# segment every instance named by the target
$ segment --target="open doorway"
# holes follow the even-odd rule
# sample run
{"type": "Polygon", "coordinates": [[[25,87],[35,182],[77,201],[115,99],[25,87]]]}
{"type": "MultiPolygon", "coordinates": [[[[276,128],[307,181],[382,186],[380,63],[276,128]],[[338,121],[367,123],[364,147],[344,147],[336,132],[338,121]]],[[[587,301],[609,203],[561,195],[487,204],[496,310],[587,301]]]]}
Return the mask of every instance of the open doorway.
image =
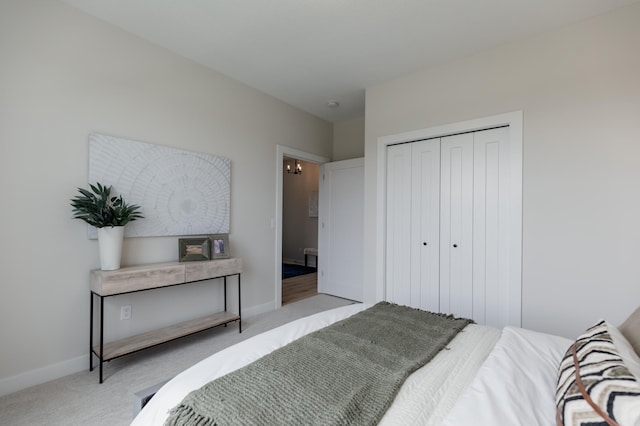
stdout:
{"type": "MultiPolygon", "coordinates": [[[[306,226],[315,226],[315,243],[308,242],[304,239],[296,239],[292,250],[288,247],[286,256],[284,253],[284,200],[285,178],[290,182],[288,178],[304,178],[298,182],[293,181],[293,185],[300,185],[305,178],[313,176],[315,166],[316,193],[319,179],[319,165],[328,162],[328,158],[319,156],[284,146],[278,144],[276,159],[277,163],[276,192],[276,209],[275,226],[276,236],[275,259],[275,309],[282,307],[283,291],[283,259],[290,263],[304,265],[304,248],[310,249],[317,248],[317,218],[309,218],[309,195],[295,203],[300,211],[304,211],[309,220],[306,226]],[[297,159],[301,163],[302,173],[294,174],[297,159]],[[285,158],[289,161],[293,160],[295,162],[285,163],[285,158]],[[290,167],[290,174],[287,170],[288,163],[290,167]]],[[[316,266],[318,257],[307,253],[307,266],[316,266]]],[[[297,231],[299,235],[305,231],[297,231]]]]}
{"type": "Polygon", "coordinates": [[[285,155],[283,159],[282,248],[282,306],[317,294],[318,201],[319,179],[319,165],[285,155]]]}

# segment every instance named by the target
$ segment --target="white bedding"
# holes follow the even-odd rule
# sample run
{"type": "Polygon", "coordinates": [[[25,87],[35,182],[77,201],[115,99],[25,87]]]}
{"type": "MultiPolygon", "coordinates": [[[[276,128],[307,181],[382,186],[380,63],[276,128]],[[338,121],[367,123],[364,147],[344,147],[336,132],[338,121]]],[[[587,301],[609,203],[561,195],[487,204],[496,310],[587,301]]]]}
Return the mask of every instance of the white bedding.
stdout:
{"type": "Polygon", "coordinates": [[[564,338],[513,327],[505,327],[500,339],[469,387],[461,396],[442,424],[444,426],[472,425],[524,425],[529,426],[556,425],[555,412],[555,392],[558,367],[562,358],[572,341],[564,338]]]}
{"type": "Polygon", "coordinates": [[[494,328],[471,324],[461,331],[449,344],[446,349],[437,354],[431,361],[407,378],[393,402],[381,420],[380,425],[387,426],[399,426],[414,425],[435,426],[441,424],[443,418],[453,406],[461,393],[469,384],[497,341],[500,335],[500,331],[494,328]]]}
{"type": "MultiPolygon", "coordinates": [[[[549,408],[549,401],[553,406],[553,390],[549,391],[550,379],[555,386],[555,369],[549,377],[549,367],[559,360],[570,343],[568,340],[517,329],[505,329],[502,338],[498,329],[470,324],[452,340],[447,348],[434,357],[430,362],[407,379],[380,424],[385,425],[439,425],[554,424],[554,407],[549,408]],[[525,374],[531,386],[520,388],[521,374],[525,374]],[[538,380],[538,363],[544,367],[545,378],[538,380]],[[512,381],[515,385],[497,385],[497,381],[512,381]],[[534,352],[535,367],[526,360],[534,352]],[[527,408],[533,398],[537,398],[534,409],[527,408]],[[540,392],[548,393],[548,398],[540,398],[540,392]],[[515,363],[514,367],[504,368],[506,363],[515,363]],[[505,423],[506,419],[516,419],[505,423]],[[536,424],[528,419],[536,419],[536,424]]],[[[183,372],[163,386],[133,421],[132,426],[163,425],[169,410],[175,406],[190,392],[219,377],[244,366],[302,336],[350,316],[371,306],[367,304],[355,304],[320,313],[298,320],[251,338],[214,354],[183,372]]]]}

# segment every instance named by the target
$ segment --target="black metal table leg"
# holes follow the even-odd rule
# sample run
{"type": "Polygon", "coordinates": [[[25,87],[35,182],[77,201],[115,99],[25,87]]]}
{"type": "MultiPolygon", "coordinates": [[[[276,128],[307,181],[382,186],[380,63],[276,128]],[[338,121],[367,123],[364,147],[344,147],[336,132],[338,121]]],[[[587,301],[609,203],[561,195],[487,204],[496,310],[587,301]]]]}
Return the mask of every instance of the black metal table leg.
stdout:
{"type": "MultiPolygon", "coordinates": [[[[227,280],[225,275],[223,278],[223,280],[224,286],[223,284],[224,292],[224,298],[223,296],[224,302],[224,312],[227,312],[227,280]]],[[[225,329],[227,327],[227,323],[225,323],[224,325],[225,329]]]]}
{"type": "Polygon", "coordinates": [[[100,354],[99,358],[100,366],[100,384],[104,383],[103,382],[103,376],[104,342],[104,297],[100,295],[100,354]]]}
{"type": "Polygon", "coordinates": [[[242,325],[241,306],[241,274],[238,274],[238,314],[240,318],[239,321],[239,333],[243,332],[242,331],[242,325]]]}
{"type": "Polygon", "coordinates": [[[93,304],[93,292],[90,292],[90,331],[89,352],[89,357],[90,371],[93,371],[93,347],[92,349],[93,341],[93,311],[94,313],[93,304]]]}

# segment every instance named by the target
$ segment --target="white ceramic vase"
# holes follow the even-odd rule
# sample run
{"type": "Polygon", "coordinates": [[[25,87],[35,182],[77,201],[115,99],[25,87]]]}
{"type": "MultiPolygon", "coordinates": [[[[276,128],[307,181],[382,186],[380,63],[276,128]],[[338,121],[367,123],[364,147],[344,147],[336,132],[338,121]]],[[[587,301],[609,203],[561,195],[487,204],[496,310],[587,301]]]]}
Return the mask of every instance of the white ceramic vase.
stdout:
{"type": "Polygon", "coordinates": [[[101,265],[101,270],[116,270],[120,268],[122,250],[124,231],[124,226],[117,226],[113,227],[97,228],[98,236],[100,261],[101,265]]]}

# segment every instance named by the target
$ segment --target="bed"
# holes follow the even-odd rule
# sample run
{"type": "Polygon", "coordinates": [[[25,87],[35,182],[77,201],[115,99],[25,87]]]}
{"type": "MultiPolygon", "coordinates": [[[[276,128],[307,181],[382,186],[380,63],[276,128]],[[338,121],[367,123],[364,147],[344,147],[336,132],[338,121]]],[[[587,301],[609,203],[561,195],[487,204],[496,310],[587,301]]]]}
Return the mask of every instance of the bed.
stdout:
{"type": "MultiPolygon", "coordinates": [[[[571,368],[574,358],[568,349],[574,346],[574,340],[507,326],[502,330],[470,323],[426,364],[411,374],[402,385],[380,421],[379,425],[495,425],[499,424],[530,425],[581,424],[572,422],[574,418],[585,418],[585,412],[592,408],[589,396],[581,400],[566,389],[576,389],[571,380],[576,376],[571,368]],[[558,397],[558,374],[565,363],[564,394],[558,397]],[[558,423],[556,416],[557,407],[563,407],[563,423],[558,423]]],[[[249,339],[212,355],[176,376],[160,389],[133,421],[132,426],[163,425],[171,409],[180,403],[188,394],[212,381],[244,367],[272,352],[311,333],[348,318],[371,307],[367,304],[354,304],[306,317],[249,339]]],[[[611,325],[602,321],[599,328],[587,330],[583,339],[589,343],[591,338],[608,333],[615,334],[616,342],[623,341],[624,360],[616,354],[615,359],[635,365],[622,373],[628,373],[625,391],[634,398],[625,398],[618,406],[615,419],[624,419],[619,424],[640,425],[640,386],[635,379],[640,376],[640,361],[630,343],[611,325]]],[[[589,353],[580,354],[581,359],[590,360],[589,344],[582,343],[578,348],[589,353]]],[[[636,329],[640,321],[629,318],[637,322],[627,328],[636,329]]],[[[603,341],[597,341],[597,347],[602,349],[603,341]]],[[[638,310],[635,315],[640,318],[638,310]]]]}

